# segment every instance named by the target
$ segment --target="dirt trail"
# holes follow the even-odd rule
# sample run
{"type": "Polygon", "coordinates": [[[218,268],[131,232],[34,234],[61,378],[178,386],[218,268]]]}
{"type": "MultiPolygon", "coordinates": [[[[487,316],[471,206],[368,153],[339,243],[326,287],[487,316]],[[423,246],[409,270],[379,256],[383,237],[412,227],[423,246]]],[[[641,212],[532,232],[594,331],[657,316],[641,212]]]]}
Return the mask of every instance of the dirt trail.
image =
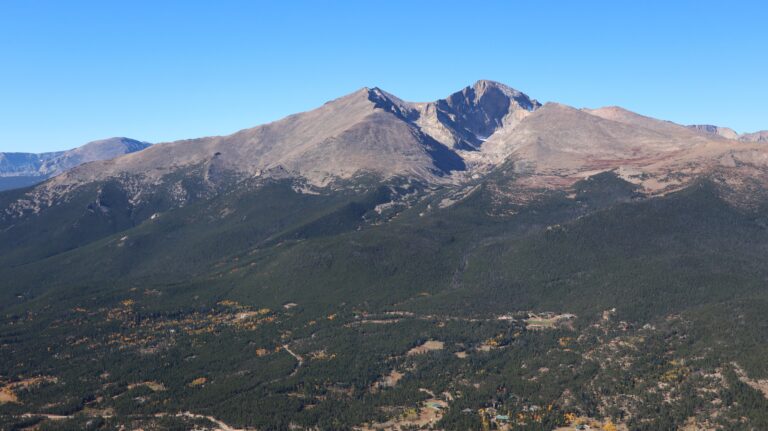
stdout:
{"type": "MultiPolygon", "coordinates": [[[[209,421],[215,425],[214,431],[252,431],[255,429],[249,428],[235,428],[214,417],[186,412],[174,414],[177,417],[184,417],[194,419],[204,419],[209,421]]],[[[48,420],[58,421],[60,420],[73,419],[75,415],[59,415],[47,414],[25,413],[22,418],[42,417],[48,420]]],[[[159,413],[154,415],[157,417],[173,416],[166,413],[159,413]]],[[[104,417],[111,417],[111,415],[101,416],[104,417]]]]}
{"type": "Polygon", "coordinates": [[[216,426],[215,431],[248,431],[248,429],[242,428],[234,428],[228,425],[220,420],[215,418],[211,416],[207,416],[193,413],[189,412],[184,412],[176,415],[190,418],[195,419],[205,419],[211,422],[216,426]]]}
{"type": "Polygon", "coordinates": [[[24,413],[26,414],[22,414],[22,418],[43,417],[49,420],[60,420],[71,419],[75,417],[71,415],[62,415],[44,414],[28,413],[24,413]]]}
{"type": "Polygon", "coordinates": [[[292,356],[296,359],[298,363],[293,371],[290,376],[295,376],[298,371],[301,366],[302,366],[304,361],[302,357],[291,350],[287,344],[286,344],[282,346],[284,350],[285,350],[292,356]]]}

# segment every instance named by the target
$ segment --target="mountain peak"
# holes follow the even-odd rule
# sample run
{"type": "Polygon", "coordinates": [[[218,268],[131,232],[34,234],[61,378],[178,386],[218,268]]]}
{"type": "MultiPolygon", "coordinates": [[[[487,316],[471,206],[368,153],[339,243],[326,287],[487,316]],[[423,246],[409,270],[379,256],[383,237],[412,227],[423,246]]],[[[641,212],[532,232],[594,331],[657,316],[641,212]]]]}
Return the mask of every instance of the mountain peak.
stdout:
{"type": "Polygon", "coordinates": [[[726,127],[722,127],[706,124],[701,125],[691,125],[687,126],[688,128],[705,134],[719,136],[729,139],[735,140],[739,139],[739,134],[732,129],[726,127]]]}
{"type": "Polygon", "coordinates": [[[433,103],[437,121],[456,131],[457,136],[453,136],[454,147],[465,149],[477,149],[481,143],[497,130],[505,126],[513,126],[529,113],[539,108],[541,104],[523,93],[498,82],[487,80],[479,80],[472,85],[452,94],[446,98],[433,103]]]}
{"type": "Polygon", "coordinates": [[[522,92],[497,81],[487,80],[482,79],[475,82],[471,87],[467,87],[461,91],[449,96],[450,97],[461,94],[466,95],[472,94],[479,105],[484,101],[496,101],[506,99],[513,101],[522,108],[531,112],[541,106],[538,101],[531,99],[527,95],[522,92]]]}
{"type": "Polygon", "coordinates": [[[761,143],[768,142],[768,131],[765,130],[752,133],[747,133],[739,134],[731,128],[707,124],[700,124],[696,125],[690,125],[685,127],[705,135],[718,136],[733,140],[737,140],[743,142],[761,143]]]}
{"type": "Polygon", "coordinates": [[[151,144],[141,141],[125,137],[114,137],[110,138],[104,139],[89,142],[75,150],[113,151],[116,155],[121,151],[126,154],[144,149],[150,146],[151,144]]]}
{"type": "Polygon", "coordinates": [[[522,92],[497,81],[481,79],[475,82],[470,88],[471,88],[480,95],[484,94],[490,91],[499,91],[506,95],[510,97],[518,97],[522,95],[525,96],[522,92]]]}
{"type": "Polygon", "coordinates": [[[740,135],[740,140],[746,142],[760,142],[758,143],[768,142],[768,130],[765,130],[752,133],[747,133],[740,135]]]}
{"type": "Polygon", "coordinates": [[[366,88],[368,100],[374,103],[374,107],[391,113],[405,120],[410,121],[415,120],[418,114],[410,104],[387,92],[377,87],[369,88],[371,89],[366,88]]]}

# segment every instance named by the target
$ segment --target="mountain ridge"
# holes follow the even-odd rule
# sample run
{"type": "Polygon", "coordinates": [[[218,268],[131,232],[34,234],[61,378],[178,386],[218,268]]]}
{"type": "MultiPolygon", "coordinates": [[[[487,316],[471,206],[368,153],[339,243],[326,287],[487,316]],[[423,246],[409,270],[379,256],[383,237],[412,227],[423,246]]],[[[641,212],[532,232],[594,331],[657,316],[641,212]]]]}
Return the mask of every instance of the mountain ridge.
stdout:
{"type": "MultiPolygon", "coordinates": [[[[376,87],[366,87],[326,103],[316,109],[291,115],[270,123],[238,131],[230,135],[209,137],[157,144],[143,152],[74,169],[45,186],[53,193],[57,189],[69,190],[82,184],[111,177],[134,176],[140,183],[155,184],[171,170],[214,164],[220,169],[242,178],[261,177],[277,171],[306,179],[313,184],[323,186],[337,179],[347,179],[361,172],[372,172],[385,178],[399,175],[410,176],[423,181],[441,183],[448,181],[447,174],[466,169],[458,153],[462,147],[473,149],[480,141],[466,125],[467,119],[456,118],[464,111],[474,109],[474,96],[457,108],[451,108],[452,103],[416,103],[406,102],[376,87]],[[380,156],[384,156],[388,163],[381,163],[380,156]]],[[[481,129],[499,128],[507,117],[524,116],[525,107],[533,109],[538,102],[528,100],[523,94],[502,85],[481,81],[478,85],[479,102],[489,93],[514,96],[525,102],[524,106],[509,102],[509,112],[502,111],[486,119],[481,129]]],[[[463,92],[475,94],[471,86],[463,92]]]]}
{"type": "Polygon", "coordinates": [[[43,153],[0,153],[0,182],[0,190],[6,189],[4,185],[23,186],[29,186],[43,181],[85,163],[110,159],[121,155],[140,151],[150,146],[149,143],[123,137],[115,137],[90,142],[78,147],[69,150],[43,153]],[[14,179],[19,180],[13,183],[14,179]]]}
{"type": "Polygon", "coordinates": [[[522,190],[561,189],[598,172],[615,171],[651,196],[682,188],[698,177],[726,171],[727,185],[736,187],[746,173],[765,170],[768,164],[760,154],[766,151],[758,142],[736,141],[711,133],[712,128],[692,128],[645,116],[614,106],[582,110],[553,102],[543,105],[523,93],[496,81],[480,80],[435,102],[407,102],[377,87],[365,87],[328,102],[317,108],[230,134],[156,144],[140,152],[78,166],[31,190],[10,212],[21,214],[26,207],[37,211],[65,198],[84,185],[113,180],[119,182],[133,203],[158,193],[175,197],[182,206],[192,193],[176,178],[178,173],[195,176],[205,190],[194,193],[210,196],[229,184],[256,179],[293,178],[315,188],[336,187],[358,176],[374,175],[383,180],[398,177],[436,186],[448,185],[461,187],[505,164],[514,165],[515,187],[522,190]]]}
{"type": "Polygon", "coordinates": [[[710,135],[721,136],[727,139],[736,140],[744,142],[768,142],[768,131],[764,130],[750,133],[744,133],[740,134],[731,128],[718,126],[714,125],[705,124],[701,125],[689,125],[688,127],[699,132],[710,135]]]}

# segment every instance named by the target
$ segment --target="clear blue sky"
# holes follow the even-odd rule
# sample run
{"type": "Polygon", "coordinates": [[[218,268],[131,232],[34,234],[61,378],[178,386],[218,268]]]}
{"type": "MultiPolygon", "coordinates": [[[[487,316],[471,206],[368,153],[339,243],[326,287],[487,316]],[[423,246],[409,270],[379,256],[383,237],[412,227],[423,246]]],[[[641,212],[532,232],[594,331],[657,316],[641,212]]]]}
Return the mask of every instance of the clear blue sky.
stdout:
{"type": "Polygon", "coordinates": [[[95,139],[119,135],[154,142],[228,133],[305,110],[364,86],[378,86],[412,102],[438,99],[481,78],[501,81],[542,101],[556,101],[579,107],[618,105],[648,115],[683,123],[711,123],[729,126],[741,132],[768,128],[768,8],[763,1],[601,1],[404,1],[380,0],[281,2],[251,1],[65,1],[0,0],[0,151],[46,151],[70,148],[95,139]]]}

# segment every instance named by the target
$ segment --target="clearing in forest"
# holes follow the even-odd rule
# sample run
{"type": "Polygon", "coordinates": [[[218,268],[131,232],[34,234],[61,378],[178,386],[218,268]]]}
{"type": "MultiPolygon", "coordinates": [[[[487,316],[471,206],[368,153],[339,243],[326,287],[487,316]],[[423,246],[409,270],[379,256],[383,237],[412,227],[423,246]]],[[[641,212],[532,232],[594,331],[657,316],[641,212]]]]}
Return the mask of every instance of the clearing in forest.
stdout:
{"type": "Polygon", "coordinates": [[[444,349],[444,342],[440,341],[433,340],[429,340],[422,344],[411,349],[406,354],[410,356],[414,355],[418,355],[427,353],[431,351],[440,350],[444,349]]]}

